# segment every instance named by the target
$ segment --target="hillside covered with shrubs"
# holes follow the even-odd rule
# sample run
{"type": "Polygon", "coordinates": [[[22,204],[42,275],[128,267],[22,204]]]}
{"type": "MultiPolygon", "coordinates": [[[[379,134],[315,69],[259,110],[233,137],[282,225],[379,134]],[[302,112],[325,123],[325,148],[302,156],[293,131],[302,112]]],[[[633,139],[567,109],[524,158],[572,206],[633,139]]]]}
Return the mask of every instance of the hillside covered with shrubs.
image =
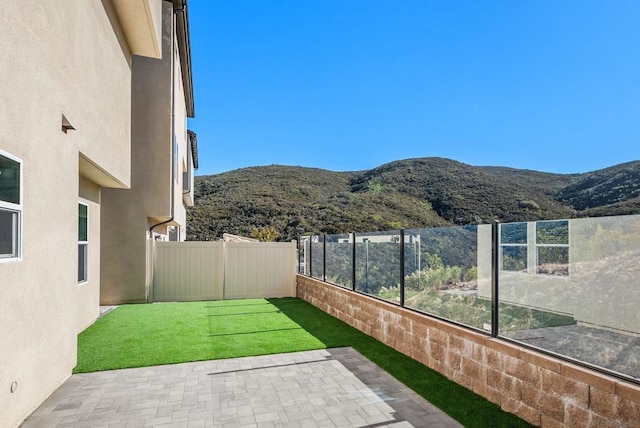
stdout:
{"type": "Polygon", "coordinates": [[[508,222],[640,213],[640,160],[592,172],[580,174],[556,174],[501,167],[478,167],[443,158],[419,158],[392,162],[370,170],[354,172],[337,172],[311,168],[275,165],[240,169],[216,175],[195,177],[195,206],[188,210],[188,240],[216,240],[226,233],[284,241],[294,239],[303,234],[326,234],[489,223],[495,220],[508,222]]]}

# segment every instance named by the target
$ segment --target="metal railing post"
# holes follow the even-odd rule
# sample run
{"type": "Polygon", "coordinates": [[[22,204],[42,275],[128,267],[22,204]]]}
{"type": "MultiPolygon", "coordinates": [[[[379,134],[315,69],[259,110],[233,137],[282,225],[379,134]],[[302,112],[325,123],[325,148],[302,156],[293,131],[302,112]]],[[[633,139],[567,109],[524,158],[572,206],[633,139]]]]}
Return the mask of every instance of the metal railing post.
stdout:
{"type": "Polygon", "coordinates": [[[400,281],[399,285],[400,289],[400,306],[404,308],[405,302],[405,259],[405,242],[404,229],[400,229],[400,281]]]}
{"type": "Polygon", "coordinates": [[[323,234],[323,281],[326,282],[326,234],[323,234]]]}
{"type": "Polygon", "coordinates": [[[352,290],[355,291],[356,289],[356,236],[355,232],[353,233],[352,234],[352,290]]]}
{"type": "Polygon", "coordinates": [[[312,257],[312,249],[313,237],[311,234],[309,237],[309,277],[313,277],[312,270],[313,266],[312,257]]]}
{"type": "Polygon", "coordinates": [[[301,259],[301,240],[299,236],[297,238],[297,266],[297,272],[298,274],[301,273],[302,264],[301,259]]]}
{"type": "Polygon", "coordinates": [[[499,223],[496,219],[491,226],[491,306],[492,310],[491,327],[491,337],[498,337],[499,333],[499,301],[498,286],[499,282],[498,278],[499,270],[499,223]]]}

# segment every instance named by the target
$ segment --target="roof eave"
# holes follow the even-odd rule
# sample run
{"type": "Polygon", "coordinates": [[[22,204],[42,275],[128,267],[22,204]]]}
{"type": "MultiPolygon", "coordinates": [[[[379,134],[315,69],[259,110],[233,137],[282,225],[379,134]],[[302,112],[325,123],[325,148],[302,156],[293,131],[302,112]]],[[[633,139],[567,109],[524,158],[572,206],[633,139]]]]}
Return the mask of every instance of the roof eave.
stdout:
{"type": "Polygon", "coordinates": [[[182,77],[184,89],[187,112],[187,116],[192,118],[195,117],[192,71],[190,46],[189,25],[187,0],[173,0],[174,9],[177,13],[176,22],[176,30],[179,53],[182,72],[182,77]]]}

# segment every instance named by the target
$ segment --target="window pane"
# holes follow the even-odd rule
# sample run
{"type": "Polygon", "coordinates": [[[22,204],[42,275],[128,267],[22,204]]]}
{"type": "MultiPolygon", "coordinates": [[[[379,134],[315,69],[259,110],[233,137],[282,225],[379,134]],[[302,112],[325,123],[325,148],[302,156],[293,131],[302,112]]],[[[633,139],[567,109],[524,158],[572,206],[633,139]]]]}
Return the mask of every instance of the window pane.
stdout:
{"type": "Polygon", "coordinates": [[[324,275],[324,254],[322,236],[318,236],[316,237],[312,237],[311,248],[311,270],[312,276],[319,279],[323,279],[324,275]]]}
{"type": "Polygon", "coordinates": [[[173,138],[173,168],[172,172],[173,178],[177,183],[178,180],[178,164],[179,148],[176,136],[174,133],[173,138]]]}
{"type": "Polygon", "coordinates": [[[538,260],[537,273],[544,274],[562,276],[569,276],[569,247],[540,247],[537,249],[538,253],[538,260]]]}
{"type": "Polygon", "coordinates": [[[490,292],[478,291],[478,258],[478,226],[456,226],[454,227],[405,230],[405,261],[404,266],[405,280],[405,306],[414,309],[480,329],[491,330],[491,307],[490,292]]]}
{"type": "Polygon", "coordinates": [[[561,220],[559,221],[541,221],[536,223],[536,244],[563,244],[565,245],[569,243],[568,220],[561,220]]]}
{"type": "Polygon", "coordinates": [[[527,244],[527,223],[507,223],[500,225],[500,242],[503,244],[527,244]]]}
{"type": "Polygon", "coordinates": [[[341,234],[339,235],[327,235],[326,250],[326,280],[331,283],[345,287],[352,288],[352,246],[349,234],[341,234]]]}
{"type": "Polygon", "coordinates": [[[16,238],[17,213],[12,211],[0,210],[0,258],[15,257],[17,256],[16,251],[16,238]]]}
{"type": "Polygon", "coordinates": [[[87,280],[87,258],[88,244],[78,244],[78,282],[82,282],[87,280]]]}
{"type": "Polygon", "coordinates": [[[502,261],[501,270],[508,271],[527,272],[527,258],[528,254],[527,247],[523,246],[507,247],[501,247],[502,255],[502,261]]]}
{"type": "Polygon", "coordinates": [[[88,234],[87,230],[88,230],[87,226],[88,206],[81,204],[79,204],[79,210],[78,237],[78,241],[87,241],[88,234]]]}
{"type": "Polygon", "coordinates": [[[18,204],[20,203],[20,164],[17,162],[0,155],[0,200],[11,203],[18,204]]]}
{"type": "Polygon", "coordinates": [[[400,276],[400,236],[399,231],[387,231],[385,232],[374,232],[356,235],[356,290],[398,304],[400,300],[400,292],[399,288],[400,276]]]}

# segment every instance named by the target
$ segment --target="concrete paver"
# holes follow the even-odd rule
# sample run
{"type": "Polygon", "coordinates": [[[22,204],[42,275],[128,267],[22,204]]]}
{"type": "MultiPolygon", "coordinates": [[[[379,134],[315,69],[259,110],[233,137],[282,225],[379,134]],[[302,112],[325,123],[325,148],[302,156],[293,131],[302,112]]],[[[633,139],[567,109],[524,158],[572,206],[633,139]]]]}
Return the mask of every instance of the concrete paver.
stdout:
{"type": "Polygon", "coordinates": [[[262,427],[360,427],[364,428],[393,427],[401,428],[416,427],[445,428],[462,426],[364,357],[352,348],[331,349],[120,370],[74,375],[45,401],[20,427],[27,428],[47,426],[52,428],[73,427],[232,427],[237,428],[262,427]]]}

